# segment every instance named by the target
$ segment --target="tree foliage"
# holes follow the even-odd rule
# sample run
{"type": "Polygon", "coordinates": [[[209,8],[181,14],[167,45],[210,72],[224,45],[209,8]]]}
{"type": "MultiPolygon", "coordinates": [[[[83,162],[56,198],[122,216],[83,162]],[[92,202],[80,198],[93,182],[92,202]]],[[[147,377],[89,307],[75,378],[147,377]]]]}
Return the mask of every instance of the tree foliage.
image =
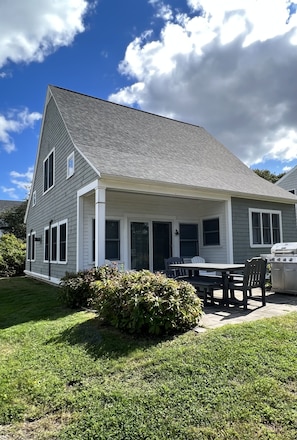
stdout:
{"type": "Polygon", "coordinates": [[[24,268],[26,253],[26,246],[24,242],[20,239],[18,239],[15,235],[6,233],[0,237],[0,276],[6,276],[19,275],[23,272],[24,268]]]}
{"type": "Polygon", "coordinates": [[[279,179],[285,175],[285,173],[276,174],[272,173],[268,170],[266,170],[254,169],[253,171],[258,175],[268,181],[273,182],[271,183],[276,183],[279,179]]]}
{"type": "Polygon", "coordinates": [[[25,201],[18,205],[13,208],[7,210],[0,213],[0,225],[5,231],[7,233],[15,235],[17,238],[25,241],[26,237],[26,227],[24,223],[24,218],[26,210],[27,205],[27,201],[25,201]]]}

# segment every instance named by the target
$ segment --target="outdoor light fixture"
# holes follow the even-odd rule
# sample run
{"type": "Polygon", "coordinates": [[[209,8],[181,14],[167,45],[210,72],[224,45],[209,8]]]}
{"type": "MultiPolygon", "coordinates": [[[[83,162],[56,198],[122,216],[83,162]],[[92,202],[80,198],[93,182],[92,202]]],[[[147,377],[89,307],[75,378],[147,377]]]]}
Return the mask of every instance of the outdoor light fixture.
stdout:
{"type": "Polygon", "coordinates": [[[179,235],[179,231],[176,229],[175,231],[175,235],[179,235]]]}

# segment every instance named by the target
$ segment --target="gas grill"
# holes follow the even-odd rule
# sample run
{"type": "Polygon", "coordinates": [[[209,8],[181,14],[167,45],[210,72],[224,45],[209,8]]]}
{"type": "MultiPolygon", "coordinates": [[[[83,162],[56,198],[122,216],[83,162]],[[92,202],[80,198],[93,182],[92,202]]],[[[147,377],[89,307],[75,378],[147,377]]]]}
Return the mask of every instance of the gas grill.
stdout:
{"type": "Polygon", "coordinates": [[[271,275],[272,291],[282,293],[286,293],[297,294],[297,242],[290,242],[288,243],[277,243],[272,246],[271,251],[271,256],[270,260],[271,268],[271,275]]]}

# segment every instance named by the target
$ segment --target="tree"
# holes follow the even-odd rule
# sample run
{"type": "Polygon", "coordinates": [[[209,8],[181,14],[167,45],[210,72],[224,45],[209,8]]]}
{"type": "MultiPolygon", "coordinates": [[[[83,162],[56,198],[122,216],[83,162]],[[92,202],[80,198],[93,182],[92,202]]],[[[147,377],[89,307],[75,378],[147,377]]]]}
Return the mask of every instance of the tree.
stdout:
{"type": "Polygon", "coordinates": [[[26,227],[24,223],[24,218],[26,210],[27,204],[27,200],[22,203],[8,210],[4,211],[0,213],[0,227],[5,230],[5,233],[13,234],[19,239],[26,241],[26,227]]]}
{"type": "Polygon", "coordinates": [[[23,273],[25,263],[26,249],[26,244],[22,240],[17,238],[12,234],[6,233],[0,237],[0,276],[8,276],[19,275],[23,273]]]}
{"type": "Polygon", "coordinates": [[[273,182],[271,183],[276,183],[279,179],[285,175],[285,173],[281,173],[277,175],[273,173],[272,174],[269,170],[265,170],[255,169],[253,171],[258,175],[268,181],[273,182]]]}

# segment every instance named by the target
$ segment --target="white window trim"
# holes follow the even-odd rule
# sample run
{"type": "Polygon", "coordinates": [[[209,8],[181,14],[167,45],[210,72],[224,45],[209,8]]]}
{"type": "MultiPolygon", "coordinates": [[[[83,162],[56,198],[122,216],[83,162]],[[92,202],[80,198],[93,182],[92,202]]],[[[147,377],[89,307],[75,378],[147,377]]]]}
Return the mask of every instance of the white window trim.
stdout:
{"type": "Polygon", "coordinates": [[[65,178],[69,179],[73,174],[74,176],[75,165],[74,152],[72,152],[67,158],[67,177],[65,178]],[[70,163],[72,160],[73,166],[74,167],[70,167],[70,163]]]}
{"type": "MultiPolygon", "coordinates": [[[[120,258],[117,260],[112,260],[115,261],[122,261],[123,249],[123,240],[124,234],[123,225],[123,221],[122,217],[106,217],[106,221],[118,221],[119,223],[120,246],[120,258]]],[[[89,230],[88,236],[88,240],[89,246],[88,245],[89,253],[89,264],[93,264],[93,266],[95,262],[92,258],[92,238],[93,240],[92,233],[92,222],[95,221],[95,217],[91,215],[88,221],[89,225],[88,231],[89,230]]]]}
{"type": "Polygon", "coordinates": [[[201,233],[201,238],[199,246],[200,249],[219,248],[223,247],[222,246],[222,220],[221,215],[210,215],[212,216],[204,217],[201,220],[201,229],[200,227],[201,233]],[[211,245],[204,245],[204,233],[203,222],[209,220],[215,220],[213,219],[218,219],[219,221],[219,238],[220,242],[219,244],[211,245]]]}
{"type": "Polygon", "coordinates": [[[59,222],[58,231],[58,263],[61,264],[67,264],[68,254],[68,220],[66,219],[64,220],[59,222]],[[65,258],[65,262],[64,260],[60,260],[60,228],[62,224],[66,224],[66,241],[65,258]]]}
{"type": "Polygon", "coordinates": [[[35,239],[36,235],[36,231],[32,230],[27,236],[27,246],[29,243],[29,239],[30,241],[30,247],[28,247],[27,256],[27,261],[31,261],[32,262],[36,261],[36,243],[35,239]],[[34,259],[30,258],[32,257],[32,246],[34,246],[34,259]],[[34,235],[34,239],[32,243],[32,238],[34,235]],[[29,253],[29,249],[30,251],[30,256],[29,253]]]}
{"type": "MultiPolygon", "coordinates": [[[[50,263],[57,264],[67,264],[68,258],[68,220],[66,219],[52,224],[51,223],[51,228],[50,237],[51,239],[49,243],[49,253],[50,259],[50,263]],[[66,224],[66,256],[65,261],[60,260],[60,226],[64,224],[66,224]],[[57,259],[55,260],[52,259],[52,229],[54,228],[57,227],[57,259]]],[[[45,260],[44,256],[45,254],[45,247],[46,243],[45,238],[45,233],[48,229],[49,231],[49,226],[44,227],[44,236],[43,259],[44,263],[48,263],[49,261],[49,260],[45,260]]]]}
{"type": "Polygon", "coordinates": [[[55,185],[55,149],[53,148],[45,158],[43,162],[43,183],[42,181],[43,189],[43,194],[45,194],[52,189],[55,185]],[[53,185],[46,189],[46,191],[44,191],[44,171],[45,163],[49,158],[49,157],[52,153],[53,155],[53,185]]]}
{"type": "Polygon", "coordinates": [[[36,190],[34,190],[32,196],[32,206],[34,207],[36,204],[36,190]]]}
{"type": "MultiPolygon", "coordinates": [[[[49,260],[47,259],[45,259],[45,251],[46,241],[45,237],[46,235],[46,231],[50,230],[49,229],[49,226],[46,226],[44,229],[44,235],[43,244],[44,242],[43,249],[43,261],[44,263],[48,263],[49,260]]],[[[48,251],[48,252],[50,256],[50,247],[48,251]]],[[[50,246],[50,242],[48,245],[50,246]]]]}
{"type": "MultiPolygon", "coordinates": [[[[279,215],[280,237],[280,240],[282,243],[283,239],[282,216],[282,212],[279,210],[274,210],[254,208],[249,208],[249,227],[250,247],[253,248],[267,248],[271,247],[274,243],[263,243],[263,233],[262,220],[262,216],[260,216],[261,226],[261,244],[254,244],[253,241],[252,215],[252,213],[259,213],[261,214],[266,213],[271,214],[269,215],[275,214],[279,215]]],[[[272,228],[272,222],[270,222],[271,230],[271,239],[273,239],[272,228]]]]}

